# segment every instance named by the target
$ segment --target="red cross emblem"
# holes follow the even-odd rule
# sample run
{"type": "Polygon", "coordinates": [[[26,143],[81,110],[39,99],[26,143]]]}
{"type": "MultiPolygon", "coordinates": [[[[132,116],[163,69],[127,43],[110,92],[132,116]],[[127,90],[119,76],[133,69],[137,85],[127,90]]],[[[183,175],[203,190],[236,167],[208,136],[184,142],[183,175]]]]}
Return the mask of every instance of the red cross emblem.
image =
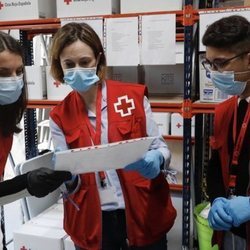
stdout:
{"type": "Polygon", "coordinates": [[[60,82],[56,81],[52,84],[56,86],[57,89],[61,84],[60,82]]]}
{"type": "Polygon", "coordinates": [[[23,247],[19,249],[21,250],[29,250],[23,246],[23,247]]]}
{"type": "Polygon", "coordinates": [[[179,123],[177,123],[176,126],[178,128],[180,128],[182,125],[179,123]]]}
{"type": "Polygon", "coordinates": [[[70,5],[68,4],[72,2],[72,0],[64,0],[64,2],[68,5],[70,5]]]}
{"type": "Polygon", "coordinates": [[[1,3],[3,2],[0,2],[0,10],[5,6],[1,3]]]}
{"type": "Polygon", "coordinates": [[[121,116],[124,117],[132,114],[131,110],[135,109],[134,99],[128,99],[128,96],[126,95],[124,96],[118,97],[118,101],[115,103],[114,104],[115,112],[120,113],[121,116]]]}

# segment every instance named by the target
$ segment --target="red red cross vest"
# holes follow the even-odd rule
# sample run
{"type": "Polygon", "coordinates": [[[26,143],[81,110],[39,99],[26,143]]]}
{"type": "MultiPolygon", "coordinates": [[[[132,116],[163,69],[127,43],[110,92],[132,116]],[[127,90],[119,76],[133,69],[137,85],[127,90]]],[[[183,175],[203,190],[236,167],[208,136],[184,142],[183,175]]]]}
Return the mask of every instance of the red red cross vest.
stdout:
{"type": "MultiPolygon", "coordinates": [[[[125,172],[122,170],[117,170],[124,196],[128,238],[131,245],[142,246],[153,243],[163,237],[170,229],[173,226],[176,215],[176,211],[172,205],[169,190],[169,185],[161,173],[158,177],[152,180],[148,180],[134,172],[125,172]]],[[[133,138],[146,137],[146,124],[144,106],[143,106],[146,90],[145,86],[136,84],[121,83],[113,81],[107,81],[108,138],[109,143],[133,138]],[[134,100],[135,107],[132,111],[131,115],[122,117],[119,112],[115,111],[114,104],[118,102],[118,97],[126,96],[130,99],[134,100]]],[[[80,207],[79,213],[72,204],[66,200],[64,203],[64,226],[65,230],[71,237],[75,244],[86,250],[101,250],[101,244],[102,227],[101,220],[101,207],[94,173],[90,173],[81,175],[82,184],[79,191],[71,196],[75,203],[80,207]]],[[[83,103],[79,96],[76,92],[71,92],[60,105],[54,108],[51,113],[52,118],[63,131],[67,142],[70,148],[77,148],[91,145],[87,127],[82,118],[83,103]]]]}
{"type": "MultiPolygon", "coordinates": [[[[238,98],[233,97],[221,103],[217,106],[215,110],[214,125],[214,135],[210,139],[210,145],[212,149],[218,150],[221,164],[221,168],[225,190],[228,190],[229,186],[229,179],[230,175],[229,170],[229,164],[230,156],[228,150],[228,141],[229,127],[228,125],[233,118],[236,103],[238,98]]],[[[212,243],[222,246],[224,233],[221,231],[216,231],[213,236],[212,243]]],[[[247,223],[247,235],[250,235],[250,223],[247,223]]],[[[250,240],[248,236],[247,243],[248,249],[250,250],[250,240]]],[[[250,190],[247,190],[247,192],[250,196],[250,190]]]]}
{"type": "Polygon", "coordinates": [[[13,139],[13,134],[9,135],[11,136],[4,137],[0,130],[0,175],[1,177],[4,173],[4,170],[7,160],[9,154],[11,150],[13,139]]]}

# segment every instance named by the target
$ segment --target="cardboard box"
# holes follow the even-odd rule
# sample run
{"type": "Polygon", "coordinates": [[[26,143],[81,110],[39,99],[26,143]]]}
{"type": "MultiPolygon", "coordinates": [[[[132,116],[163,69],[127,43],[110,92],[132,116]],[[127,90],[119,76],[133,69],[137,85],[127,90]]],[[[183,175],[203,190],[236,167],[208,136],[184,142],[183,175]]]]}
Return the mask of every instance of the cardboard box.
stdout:
{"type": "Polygon", "coordinates": [[[182,10],[182,0],[121,0],[121,13],[129,13],[148,12],[166,11],[175,10],[182,10]]]}
{"type": "Polygon", "coordinates": [[[46,76],[47,94],[47,99],[50,100],[63,100],[72,90],[73,89],[69,86],[56,81],[53,79],[50,73],[50,68],[48,65],[46,68],[46,76]]]}
{"type": "Polygon", "coordinates": [[[232,7],[239,6],[244,6],[244,0],[224,0],[222,1],[223,0],[219,1],[218,6],[214,6],[217,7],[221,8],[226,7],[230,7],[234,6],[232,7]]]}
{"type": "Polygon", "coordinates": [[[182,95],[184,90],[184,65],[182,64],[177,64],[175,65],[164,65],[144,66],[144,76],[145,76],[144,80],[146,85],[147,85],[149,92],[149,94],[154,95],[182,95]]]}
{"type": "Polygon", "coordinates": [[[57,0],[57,17],[72,17],[100,15],[106,15],[111,14],[120,13],[120,4],[119,0],[82,0],[78,1],[68,0],[57,0]]]}
{"type": "Polygon", "coordinates": [[[70,237],[67,237],[64,241],[64,250],[75,250],[75,246],[73,242],[70,237]]]}
{"type": "Polygon", "coordinates": [[[39,99],[37,100],[45,99],[46,97],[46,91],[45,68],[41,66],[36,66],[32,65],[34,66],[25,66],[26,75],[28,88],[28,99],[39,99]]]}
{"type": "Polygon", "coordinates": [[[14,249],[15,250],[25,249],[36,250],[60,250],[64,249],[63,246],[64,242],[63,242],[67,235],[63,229],[49,227],[43,226],[35,225],[29,222],[26,222],[28,223],[22,225],[18,230],[14,231],[13,235],[14,249]]]}
{"type": "MultiPolygon", "coordinates": [[[[181,114],[177,113],[172,113],[171,116],[171,135],[176,136],[183,136],[183,118],[181,114]]],[[[194,137],[195,129],[195,117],[192,117],[191,124],[191,136],[194,137]]]]}
{"type": "Polygon", "coordinates": [[[112,67],[109,67],[107,68],[108,72],[108,79],[110,79],[118,81],[129,82],[134,83],[138,83],[139,80],[138,76],[139,72],[138,71],[138,67],[134,66],[116,66],[112,67]]]}
{"type": "MultiPolygon", "coordinates": [[[[24,224],[13,233],[14,249],[17,250],[23,249],[38,250],[61,250],[65,249],[64,245],[64,241],[68,236],[63,228],[63,203],[56,203],[46,210],[30,220],[24,224]]],[[[70,244],[70,240],[68,238],[67,242],[68,250],[75,248],[69,248],[70,244]]]]}
{"type": "Polygon", "coordinates": [[[200,86],[200,101],[203,102],[220,102],[225,100],[231,96],[222,92],[214,86],[209,76],[209,74],[204,68],[201,63],[205,56],[204,54],[200,54],[199,59],[199,66],[200,86]]]}
{"type": "Polygon", "coordinates": [[[63,204],[61,203],[58,204],[56,203],[35,217],[34,217],[28,222],[32,224],[32,225],[49,227],[52,228],[63,229],[63,204]]]}
{"type": "Polygon", "coordinates": [[[2,0],[0,3],[0,21],[4,20],[8,21],[17,20],[25,20],[32,19],[45,18],[49,18],[56,17],[56,0],[30,0],[26,1],[22,0],[21,1],[13,0],[2,0]]]}
{"type": "Polygon", "coordinates": [[[153,112],[153,117],[158,126],[158,127],[160,131],[161,135],[169,135],[170,116],[170,113],[164,112],[153,112]]]}

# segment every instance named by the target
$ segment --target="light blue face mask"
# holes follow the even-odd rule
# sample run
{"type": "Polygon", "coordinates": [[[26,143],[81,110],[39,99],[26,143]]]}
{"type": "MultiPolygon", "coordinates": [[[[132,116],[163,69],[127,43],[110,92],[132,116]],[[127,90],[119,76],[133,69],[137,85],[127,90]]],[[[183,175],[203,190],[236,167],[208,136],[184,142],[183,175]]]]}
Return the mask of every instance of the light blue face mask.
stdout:
{"type": "Polygon", "coordinates": [[[16,102],[20,96],[22,92],[22,89],[24,84],[23,79],[23,73],[22,75],[15,77],[0,77],[0,105],[7,105],[16,102]]]}
{"type": "Polygon", "coordinates": [[[96,67],[92,67],[94,68],[74,68],[66,69],[64,72],[64,82],[72,88],[72,89],[77,91],[78,92],[85,92],[89,90],[91,86],[92,86],[101,79],[96,75],[96,67]]]}
{"type": "MultiPolygon", "coordinates": [[[[215,71],[211,71],[210,74],[211,81],[212,81],[216,88],[217,88],[224,93],[225,93],[229,95],[241,95],[245,89],[246,88],[246,84],[247,82],[236,81],[235,79],[235,75],[234,71],[227,71],[221,72],[215,71]]],[[[246,73],[244,72],[239,72],[239,74],[242,73],[246,73]]]]}

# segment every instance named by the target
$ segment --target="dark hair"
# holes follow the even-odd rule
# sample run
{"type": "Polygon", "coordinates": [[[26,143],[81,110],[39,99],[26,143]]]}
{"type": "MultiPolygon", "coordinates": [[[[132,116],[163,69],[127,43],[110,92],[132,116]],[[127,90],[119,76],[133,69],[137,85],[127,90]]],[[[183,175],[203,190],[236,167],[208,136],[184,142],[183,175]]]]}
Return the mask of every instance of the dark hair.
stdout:
{"type": "Polygon", "coordinates": [[[214,47],[216,48],[229,50],[230,52],[239,53],[246,51],[250,51],[250,23],[247,19],[242,16],[236,15],[231,16],[222,18],[220,20],[216,21],[210,25],[208,27],[202,39],[202,43],[206,46],[214,47]]]}
{"type": "MultiPolygon", "coordinates": [[[[8,136],[14,133],[18,133],[22,131],[22,129],[18,127],[18,123],[19,124],[21,120],[25,109],[27,105],[27,84],[24,76],[24,86],[21,94],[17,101],[14,103],[6,105],[0,105],[0,128],[3,135],[4,136],[8,136]]],[[[21,45],[20,46],[19,42],[9,35],[5,33],[0,31],[0,53],[6,51],[8,51],[15,54],[20,56],[21,57],[23,62],[24,62],[24,57],[21,45]]]]}
{"type": "Polygon", "coordinates": [[[99,62],[97,68],[97,72],[100,80],[104,79],[105,75],[106,67],[106,59],[103,47],[99,37],[96,33],[88,24],[84,23],[77,23],[71,22],[61,27],[55,34],[53,38],[51,47],[50,51],[51,69],[51,74],[55,80],[62,82],[64,76],[60,61],[60,54],[64,48],[79,40],[88,45],[93,51],[96,59],[100,55],[99,62]]]}

